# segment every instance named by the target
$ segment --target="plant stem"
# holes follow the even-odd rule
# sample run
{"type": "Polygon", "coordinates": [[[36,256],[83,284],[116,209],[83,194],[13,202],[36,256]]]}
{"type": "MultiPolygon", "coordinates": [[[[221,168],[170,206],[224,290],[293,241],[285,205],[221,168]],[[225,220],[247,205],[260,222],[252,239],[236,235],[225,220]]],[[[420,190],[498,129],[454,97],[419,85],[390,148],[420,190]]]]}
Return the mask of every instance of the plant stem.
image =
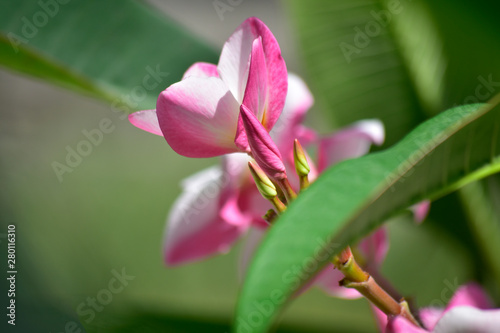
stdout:
{"type": "Polygon", "coordinates": [[[274,212],[274,209],[269,209],[263,217],[264,220],[271,224],[275,221],[278,216],[278,212],[277,214],[275,210],[274,212]]]}
{"type": "Polygon", "coordinates": [[[307,174],[306,176],[299,176],[300,180],[300,187],[301,191],[309,187],[310,184],[309,181],[307,174]]]}
{"type": "Polygon", "coordinates": [[[374,278],[367,273],[359,266],[351,252],[350,247],[346,247],[338,256],[334,257],[333,262],[336,268],[340,270],[344,274],[345,278],[340,281],[340,285],[349,288],[354,288],[361,294],[376,306],[388,316],[396,316],[400,315],[408,320],[416,326],[421,327],[410,311],[406,301],[398,302],[383,289],[378,285],[374,278]]]}
{"type": "Polygon", "coordinates": [[[280,214],[286,210],[286,206],[276,195],[274,198],[270,199],[271,202],[277,210],[278,214],[280,214]]]}
{"type": "Polygon", "coordinates": [[[283,191],[285,195],[287,202],[289,203],[294,200],[297,196],[297,195],[291,186],[287,178],[283,178],[285,179],[278,179],[277,181],[279,186],[283,191]]]}

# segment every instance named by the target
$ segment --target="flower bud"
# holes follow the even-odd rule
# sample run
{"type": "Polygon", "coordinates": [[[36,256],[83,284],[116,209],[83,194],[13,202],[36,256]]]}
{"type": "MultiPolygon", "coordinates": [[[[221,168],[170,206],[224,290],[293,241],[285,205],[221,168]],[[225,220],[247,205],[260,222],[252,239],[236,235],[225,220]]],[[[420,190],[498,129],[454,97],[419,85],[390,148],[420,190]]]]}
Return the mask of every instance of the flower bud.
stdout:
{"type": "Polygon", "coordinates": [[[294,151],[293,149],[294,157],[294,162],[296,171],[298,176],[303,177],[307,176],[309,174],[310,170],[309,164],[308,164],[306,156],[302,147],[300,143],[296,138],[294,141],[294,151]]]}
{"type": "Polygon", "coordinates": [[[240,114],[245,130],[247,138],[251,151],[252,156],[260,167],[268,176],[277,180],[281,180],[286,178],[286,172],[281,155],[276,145],[265,128],[256,117],[243,103],[240,108],[240,114]]]}
{"type": "Polygon", "coordinates": [[[254,179],[256,185],[258,189],[261,194],[265,199],[270,200],[274,199],[277,195],[277,191],[275,186],[263,171],[260,167],[251,162],[248,162],[249,169],[254,179]]]}

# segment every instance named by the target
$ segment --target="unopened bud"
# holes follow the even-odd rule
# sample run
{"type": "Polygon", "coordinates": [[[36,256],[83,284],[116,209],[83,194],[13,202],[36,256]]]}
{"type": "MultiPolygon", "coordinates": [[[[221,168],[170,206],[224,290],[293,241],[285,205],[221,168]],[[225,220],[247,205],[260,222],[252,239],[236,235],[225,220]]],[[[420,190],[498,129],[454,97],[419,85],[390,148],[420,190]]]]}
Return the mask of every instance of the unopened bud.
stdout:
{"type": "Polygon", "coordinates": [[[260,167],[251,162],[248,162],[248,165],[257,187],[262,196],[267,199],[270,200],[274,199],[277,195],[277,191],[275,186],[260,167]]]}
{"type": "Polygon", "coordinates": [[[240,108],[240,114],[252,155],[257,163],[266,173],[270,177],[276,180],[286,179],[286,170],[279,150],[264,126],[259,121],[256,117],[243,103],[240,108]]]}
{"type": "Polygon", "coordinates": [[[298,176],[303,177],[308,175],[310,171],[310,168],[304,151],[300,143],[296,138],[294,141],[294,162],[296,171],[298,176]]]}

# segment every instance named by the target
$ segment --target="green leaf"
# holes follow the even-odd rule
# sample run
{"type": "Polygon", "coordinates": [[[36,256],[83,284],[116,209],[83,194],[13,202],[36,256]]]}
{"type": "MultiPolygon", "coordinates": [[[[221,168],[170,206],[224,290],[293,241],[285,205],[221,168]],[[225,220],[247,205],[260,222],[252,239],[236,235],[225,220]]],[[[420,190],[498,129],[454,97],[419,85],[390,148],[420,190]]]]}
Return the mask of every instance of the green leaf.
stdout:
{"type": "Polygon", "coordinates": [[[325,265],[333,255],[347,245],[355,242],[376,228],[392,215],[423,199],[436,199],[470,182],[500,171],[500,107],[497,100],[490,105],[469,105],[454,108],[442,113],[419,126],[396,145],[385,151],[343,162],[329,169],[291,204],[287,211],[270,230],[261,244],[251,265],[239,301],[236,323],[239,327],[252,322],[253,332],[262,332],[269,328],[273,320],[283,305],[282,300],[287,299],[325,265]],[[262,320],[256,321],[257,313],[262,320]]]}
{"type": "MultiPolygon", "coordinates": [[[[390,34],[389,25],[381,26],[375,19],[372,13],[378,14],[387,10],[381,0],[356,0],[347,2],[339,0],[324,0],[306,1],[295,0],[287,2],[297,27],[296,31],[300,44],[300,52],[305,64],[308,81],[317,102],[322,109],[329,114],[334,123],[340,127],[365,118],[377,118],[383,121],[387,132],[386,145],[391,145],[401,138],[424,119],[408,68],[400,52],[399,46],[390,34]],[[365,31],[377,26],[373,33],[370,37],[365,31]]],[[[405,4],[401,8],[402,12],[411,10],[405,4]]],[[[388,22],[392,24],[395,15],[390,14],[393,18],[388,22]]]]}
{"type": "Polygon", "coordinates": [[[136,1],[100,1],[96,0],[86,1],[65,1],[40,2],[34,1],[9,1],[3,4],[0,13],[0,64],[5,66],[93,96],[111,102],[113,110],[127,112],[143,108],[154,108],[158,94],[169,85],[180,80],[184,71],[193,63],[197,61],[217,62],[217,53],[175,25],[169,19],[150,8],[136,1]]]}
{"type": "MultiPolygon", "coordinates": [[[[487,187],[481,182],[475,182],[464,187],[459,193],[464,207],[469,218],[469,222],[474,236],[482,251],[482,256],[487,263],[491,271],[486,272],[486,277],[492,280],[493,284],[499,286],[493,281],[500,281],[500,261],[497,259],[500,252],[500,221],[499,216],[492,204],[491,194],[486,191],[487,187]]],[[[495,177],[491,177],[486,184],[492,187],[495,177]]]]}
{"type": "Polygon", "coordinates": [[[500,42],[498,38],[500,31],[500,25],[495,11],[491,10],[492,3],[488,0],[481,0],[473,2],[459,2],[451,0],[434,1],[430,0],[424,0],[433,17],[436,28],[436,34],[441,36],[443,51],[446,59],[445,86],[442,98],[442,109],[459,104],[465,104],[481,102],[485,102],[500,91],[500,59],[490,55],[500,53],[500,42]],[[464,50],[473,50],[473,52],[464,52],[464,50]],[[457,30],[457,22],[461,22],[457,30]]]}
{"type": "Polygon", "coordinates": [[[302,57],[309,84],[320,107],[329,114],[335,125],[343,126],[359,119],[377,117],[385,123],[388,137],[385,144],[390,145],[399,140],[423,119],[456,105],[484,102],[500,91],[500,58],[490,56],[500,51],[500,43],[497,37],[500,32],[500,26],[488,0],[468,2],[422,0],[418,1],[362,0],[345,2],[340,0],[315,0],[309,1],[291,0],[286,3],[291,15],[299,42],[299,53],[302,57]],[[475,50],[470,53],[463,50],[475,50]],[[461,22],[457,30],[457,22],[461,22]]]}

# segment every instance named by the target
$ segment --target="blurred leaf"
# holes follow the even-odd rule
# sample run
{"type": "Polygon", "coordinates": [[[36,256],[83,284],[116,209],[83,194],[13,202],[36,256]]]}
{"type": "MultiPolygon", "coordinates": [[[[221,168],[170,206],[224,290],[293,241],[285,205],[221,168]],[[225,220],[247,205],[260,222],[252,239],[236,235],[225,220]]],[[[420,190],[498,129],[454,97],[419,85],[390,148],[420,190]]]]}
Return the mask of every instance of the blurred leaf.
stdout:
{"type": "MultiPolygon", "coordinates": [[[[364,118],[380,118],[385,125],[387,134],[386,145],[391,145],[405,135],[418,123],[424,119],[408,70],[397,44],[385,27],[378,23],[374,17],[388,11],[379,0],[357,0],[348,2],[337,0],[325,0],[307,1],[294,0],[289,2],[289,7],[297,27],[296,32],[300,42],[300,48],[309,78],[308,82],[319,105],[330,114],[336,125],[342,126],[364,118]]],[[[395,19],[389,17],[388,22],[395,19]]],[[[420,33],[418,29],[414,31],[420,33]]]]}
{"type": "Polygon", "coordinates": [[[490,55],[500,53],[500,25],[493,9],[496,3],[486,0],[474,2],[438,1],[421,0],[417,1],[357,0],[348,3],[338,0],[316,0],[305,2],[298,0],[286,2],[294,20],[309,83],[318,102],[331,116],[336,125],[342,126],[363,118],[380,118],[386,126],[389,145],[398,140],[427,116],[432,116],[443,110],[456,105],[484,102],[500,91],[500,59],[490,55]]]}
{"type": "Polygon", "coordinates": [[[282,305],[277,299],[277,293],[286,299],[326,264],[334,253],[358,240],[380,225],[388,217],[425,198],[436,199],[475,180],[500,171],[500,145],[498,133],[500,126],[500,107],[497,100],[491,105],[471,105],[453,108],[420,125],[400,142],[386,151],[343,162],[326,171],[317,181],[294,202],[268,233],[258,250],[249,270],[240,298],[236,321],[240,327],[265,304],[272,309],[255,327],[254,332],[262,332],[269,327],[282,305]]]}
{"type": "Polygon", "coordinates": [[[467,104],[481,102],[485,102],[500,91],[500,58],[491,55],[500,53],[500,41],[498,37],[500,33],[500,26],[497,13],[498,3],[491,0],[480,0],[472,2],[447,0],[439,1],[425,0],[433,19],[437,34],[441,36],[443,52],[447,63],[444,77],[445,87],[442,98],[442,107],[447,108],[459,104],[467,104]]]}
{"type": "Polygon", "coordinates": [[[402,2],[397,13],[390,9],[391,2],[380,1],[385,4],[384,10],[388,13],[392,13],[388,28],[391,34],[407,70],[413,87],[422,107],[421,111],[429,117],[449,108],[443,106],[443,99],[445,87],[444,77],[448,66],[448,57],[445,56],[442,38],[425,1],[402,2]]]}
{"type": "Polygon", "coordinates": [[[111,102],[113,110],[127,112],[142,108],[154,108],[158,94],[170,84],[180,80],[184,71],[193,63],[197,61],[217,62],[217,55],[214,51],[170,21],[167,17],[140,3],[128,0],[92,1],[73,0],[66,3],[62,1],[8,1],[2,3],[0,13],[0,64],[5,66],[93,96],[111,102]]]}
{"type": "MultiPolygon", "coordinates": [[[[500,53],[500,41],[497,37],[500,33],[500,25],[496,13],[497,3],[490,0],[481,0],[473,2],[458,2],[450,0],[442,1],[426,1],[434,18],[435,23],[443,41],[443,50],[446,54],[447,62],[447,67],[444,78],[445,82],[441,105],[445,108],[459,104],[481,102],[485,101],[500,91],[500,58],[491,55],[500,53]]],[[[486,180],[482,180],[459,191],[459,198],[464,208],[468,222],[467,232],[475,238],[477,245],[470,244],[472,252],[476,247],[480,251],[475,255],[478,268],[477,272],[483,284],[489,288],[489,293],[496,296],[496,300],[500,302],[500,291],[498,287],[500,270],[498,258],[494,258],[498,255],[497,240],[499,236],[500,206],[492,191],[495,186],[493,182],[496,177],[491,177],[486,180]]],[[[453,211],[457,205],[448,207],[448,211],[453,211]]]]}
{"type": "Polygon", "coordinates": [[[487,274],[494,284],[498,286],[500,279],[500,262],[498,255],[500,252],[500,220],[490,199],[485,186],[479,182],[469,184],[460,191],[462,202],[470,219],[469,219],[474,236],[482,251],[482,257],[488,264],[491,272],[487,269],[487,274]]]}

